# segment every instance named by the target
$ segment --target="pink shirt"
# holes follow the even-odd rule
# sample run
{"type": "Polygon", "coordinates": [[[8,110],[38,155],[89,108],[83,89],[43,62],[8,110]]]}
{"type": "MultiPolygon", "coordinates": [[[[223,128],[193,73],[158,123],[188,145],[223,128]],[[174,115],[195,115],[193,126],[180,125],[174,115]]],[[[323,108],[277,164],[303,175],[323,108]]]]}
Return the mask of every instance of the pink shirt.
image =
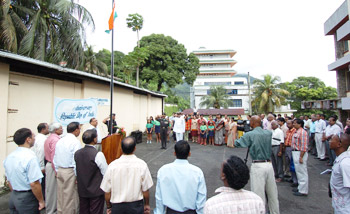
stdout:
{"type": "Polygon", "coordinates": [[[45,158],[47,161],[52,163],[53,170],[54,169],[55,169],[53,164],[53,160],[55,152],[56,144],[60,138],[56,133],[52,133],[47,139],[45,142],[44,146],[45,158]]]}

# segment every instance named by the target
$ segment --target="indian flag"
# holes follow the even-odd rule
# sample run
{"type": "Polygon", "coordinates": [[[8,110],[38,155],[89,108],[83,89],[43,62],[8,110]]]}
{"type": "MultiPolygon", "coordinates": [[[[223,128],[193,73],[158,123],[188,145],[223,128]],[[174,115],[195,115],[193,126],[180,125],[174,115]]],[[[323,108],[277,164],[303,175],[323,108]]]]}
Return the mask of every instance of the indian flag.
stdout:
{"type": "Polygon", "coordinates": [[[115,4],[113,4],[113,7],[112,12],[109,19],[108,23],[109,27],[109,29],[105,31],[106,33],[110,33],[114,26],[114,21],[117,17],[117,12],[115,10],[115,4]]]}

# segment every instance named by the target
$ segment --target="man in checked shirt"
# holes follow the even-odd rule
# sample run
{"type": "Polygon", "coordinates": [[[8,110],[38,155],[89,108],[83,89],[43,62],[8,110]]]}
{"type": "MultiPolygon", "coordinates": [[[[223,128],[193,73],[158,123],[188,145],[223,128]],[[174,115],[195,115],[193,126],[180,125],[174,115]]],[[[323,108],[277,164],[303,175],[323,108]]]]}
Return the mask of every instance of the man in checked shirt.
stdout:
{"type": "Polygon", "coordinates": [[[307,196],[308,194],[308,174],[307,170],[308,150],[308,136],[307,132],[303,129],[304,124],[303,120],[299,119],[295,119],[293,124],[296,131],[292,138],[292,145],[291,143],[293,161],[295,166],[295,171],[297,176],[298,182],[298,188],[293,190],[295,196],[307,196]]]}

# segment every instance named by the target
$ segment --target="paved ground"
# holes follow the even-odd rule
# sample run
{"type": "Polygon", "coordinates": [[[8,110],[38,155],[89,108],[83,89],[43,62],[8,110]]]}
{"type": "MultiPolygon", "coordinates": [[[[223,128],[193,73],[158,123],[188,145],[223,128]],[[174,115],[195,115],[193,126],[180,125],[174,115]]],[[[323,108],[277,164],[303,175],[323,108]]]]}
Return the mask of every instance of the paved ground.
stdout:
{"type": "MultiPolygon", "coordinates": [[[[331,200],[328,196],[328,182],[331,175],[319,175],[323,170],[327,169],[324,162],[321,162],[315,159],[311,156],[308,163],[309,175],[309,197],[297,197],[292,194],[292,189],[289,183],[286,182],[278,183],[279,198],[281,214],[297,214],[301,213],[316,214],[329,214],[333,213],[331,205],[331,200]]],[[[194,164],[202,169],[204,173],[206,181],[208,194],[208,198],[213,196],[216,188],[222,186],[222,183],[220,179],[220,169],[222,161],[232,155],[236,155],[244,159],[246,153],[246,149],[228,148],[224,146],[220,147],[212,146],[201,146],[197,144],[191,143],[191,151],[192,155],[189,159],[190,163],[194,164]]],[[[137,145],[136,154],[137,156],[147,162],[155,184],[158,169],[163,165],[171,162],[175,160],[173,147],[175,143],[170,143],[167,150],[160,150],[160,144],[153,143],[156,141],[151,144],[142,143],[137,145]]],[[[9,213],[7,204],[9,193],[0,197],[0,213],[2,214],[9,213]]],[[[151,197],[150,201],[152,210],[155,206],[155,186],[153,186],[150,193],[151,197]]],[[[250,189],[249,183],[244,189],[250,189]]],[[[250,162],[248,164],[250,167],[250,162]]]]}

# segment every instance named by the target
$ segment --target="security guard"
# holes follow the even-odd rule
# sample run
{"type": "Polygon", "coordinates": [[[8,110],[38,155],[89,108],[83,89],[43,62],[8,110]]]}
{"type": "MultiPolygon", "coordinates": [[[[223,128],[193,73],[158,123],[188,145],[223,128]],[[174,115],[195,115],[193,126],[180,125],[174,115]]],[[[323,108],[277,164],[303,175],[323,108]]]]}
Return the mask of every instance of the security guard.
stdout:
{"type": "Polygon", "coordinates": [[[170,131],[169,120],[165,119],[165,113],[163,113],[162,118],[160,120],[160,127],[161,145],[162,146],[161,149],[166,149],[167,137],[167,136],[170,131]]]}

